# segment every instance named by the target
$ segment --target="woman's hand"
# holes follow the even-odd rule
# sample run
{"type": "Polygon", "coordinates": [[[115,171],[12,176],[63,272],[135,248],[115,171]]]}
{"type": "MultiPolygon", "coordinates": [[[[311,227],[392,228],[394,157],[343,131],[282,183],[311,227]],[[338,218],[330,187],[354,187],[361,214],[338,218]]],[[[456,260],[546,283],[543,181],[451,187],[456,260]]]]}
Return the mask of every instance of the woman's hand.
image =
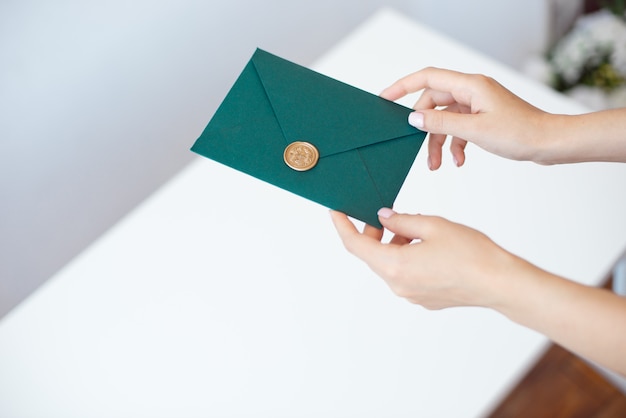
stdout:
{"type": "Polygon", "coordinates": [[[498,293],[504,284],[507,272],[524,264],[521,260],[502,249],[482,233],[465,226],[451,222],[439,217],[416,215],[397,214],[389,209],[382,209],[379,213],[380,220],[384,227],[395,234],[389,243],[381,243],[383,231],[367,225],[361,234],[346,216],[338,212],[331,212],[334,224],[347,250],[365,262],[376,273],[381,276],[396,294],[412,302],[430,309],[436,309],[454,306],[494,306],[498,304],[498,293]]]}
{"type": "Polygon", "coordinates": [[[441,164],[442,148],[447,136],[453,136],[450,149],[457,166],[461,166],[465,160],[464,150],[467,142],[472,142],[484,149],[500,156],[516,160],[528,160],[541,162],[545,144],[547,121],[551,115],[529,104],[505,88],[494,79],[481,75],[467,74],[454,71],[435,68],[427,68],[400,79],[381,93],[381,97],[393,101],[413,92],[424,90],[414,107],[416,111],[410,115],[409,122],[414,126],[430,133],[428,149],[429,153],[428,163],[431,170],[439,168],[441,164]],[[444,111],[435,109],[436,107],[445,107],[444,111]]]}
{"type": "Polygon", "coordinates": [[[397,214],[389,209],[380,209],[379,218],[384,227],[395,234],[388,244],[382,243],[383,231],[367,225],[361,234],[343,212],[331,212],[332,219],[346,249],[369,265],[374,272],[381,276],[396,294],[429,309],[437,309],[455,306],[480,306],[494,309],[516,322],[544,334],[557,343],[577,353],[626,376],[626,332],[626,299],[606,290],[584,286],[547,272],[504,250],[480,232],[438,217],[397,214]]]}

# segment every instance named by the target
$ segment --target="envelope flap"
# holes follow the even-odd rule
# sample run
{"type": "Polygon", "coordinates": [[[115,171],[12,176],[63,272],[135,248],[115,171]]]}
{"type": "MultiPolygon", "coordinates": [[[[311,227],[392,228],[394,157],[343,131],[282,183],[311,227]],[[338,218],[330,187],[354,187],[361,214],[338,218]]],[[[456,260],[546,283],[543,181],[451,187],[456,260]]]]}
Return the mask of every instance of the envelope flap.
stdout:
{"type": "Polygon", "coordinates": [[[257,48],[252,60],[287,142],[304,141],[313,143],[318,149],[322,157],[392,139],[414,134],[419,131],[407,124],[407,117],[412,110],[283,59],[257,48]]]}

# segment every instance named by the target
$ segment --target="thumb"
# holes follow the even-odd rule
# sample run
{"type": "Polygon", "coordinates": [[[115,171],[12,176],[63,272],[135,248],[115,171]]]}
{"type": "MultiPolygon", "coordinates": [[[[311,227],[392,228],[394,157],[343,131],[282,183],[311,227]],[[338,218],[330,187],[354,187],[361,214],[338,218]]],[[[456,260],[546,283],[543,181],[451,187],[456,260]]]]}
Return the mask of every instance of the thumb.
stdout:
{"type": "Polygon", "coordinates": [[[437,217],[420,215],[399,214],[390,209],[385,208],[378,211],[380,223],[392,233],[411,239],[427,239],[433,234],[437,217]]]}
{"type": "Polygon", "coordinates": [[[409,114],[408,120],[409,124],[421,130],[431,133],[449,135],[469,140],[475,136],[477,119],[481,115],[460,113],[444,110],[424,109],[409,114]]]}

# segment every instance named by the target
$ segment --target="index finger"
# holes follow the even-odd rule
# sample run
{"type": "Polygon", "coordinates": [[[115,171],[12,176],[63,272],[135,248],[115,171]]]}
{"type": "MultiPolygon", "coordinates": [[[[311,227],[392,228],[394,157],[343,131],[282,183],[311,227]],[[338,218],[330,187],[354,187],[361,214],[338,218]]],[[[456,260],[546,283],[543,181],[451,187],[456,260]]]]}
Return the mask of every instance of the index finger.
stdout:
{"type": "Polygon", "coordinates": [[[468,102],[470,97],[468,90],[469,83],[467,79],[470,75],[451,70],[432,67],[428,67],[403,77],[381,92],[380,96],[388,100],[394,101],[408,94],[413,93],[428,88],[442,92],[451,93],[457,101],[468,102]]]}
{"type": "Polygon", "coordinates": [[[372,254],[383,245],[380,241],[371,235],[361,234],[357,229],[354,224],[350,221],[346,215],[340,212],[331,210],[330,212],[333,223],[341,239],[344,246],[349,252],[362,259],[365,259],[368,254],[372,254]]]}

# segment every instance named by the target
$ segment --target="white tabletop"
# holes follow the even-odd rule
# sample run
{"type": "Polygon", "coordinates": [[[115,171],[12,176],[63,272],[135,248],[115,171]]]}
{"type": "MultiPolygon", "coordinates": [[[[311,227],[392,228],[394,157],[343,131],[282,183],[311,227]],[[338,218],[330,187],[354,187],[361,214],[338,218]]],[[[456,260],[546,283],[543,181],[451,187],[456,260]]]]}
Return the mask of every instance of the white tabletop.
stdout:
{"type": "MultiPolygon", "coordinates": [[[[471,417],[486,414],[516,382],[547,345],[545,338],[485,309],[461,308],[432,312],[410,304],[392,294],[378,277],[343,249],[332,226],[326,209],[199,156],[185,169],[62,270],[0,323],[0,417],[349,417],[471,417]]],[[[469,146],[466,166],[458,170],[447,160],[437,173],[426,170],[425,151],[420,153],[397,202],[397,210],[442,215],[482,230],[504,247],[549,270],[588,284],[598,284],[626,245],[626,200],[623,196],[626,164],[593,164],[547,167],[501,159],[469,146]]],[[[490,74],[518,94],[546,110],[570,114],[584,111],[580,106],[502,66],[388,10],[380,11],[316,63],[317,70],[375,93],[399,77],[427,65],[490,74]]]]}

